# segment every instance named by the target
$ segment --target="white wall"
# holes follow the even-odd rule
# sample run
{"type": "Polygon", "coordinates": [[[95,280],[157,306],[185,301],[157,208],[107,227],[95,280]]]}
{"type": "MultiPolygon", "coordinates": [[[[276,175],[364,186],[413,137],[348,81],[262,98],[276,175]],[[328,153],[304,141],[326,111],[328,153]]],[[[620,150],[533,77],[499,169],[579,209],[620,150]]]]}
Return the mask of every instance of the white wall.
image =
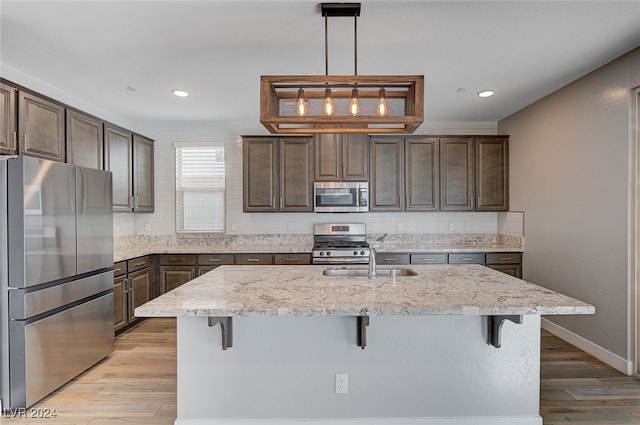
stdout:
{"type": "Polygon", "coordinates": [[[640,85],[640,48],[591,73],[519,112],[499,122],[499,134],[510,134],[510,209],[525,211],[526,254],[524,264],[524,279],[596,305],[596,316],[552,317],[554,323],[625,359],[631,359],[628,327],[629,311],[628,261],[630,170],[630,89],[640,85]]]}
{"type": "MultiPolygon", "coordinates": [[[[180,122],[151,122],[137,123],[134,130],[155,139],[155,212],[151,214],[116,214],[115,223],[120,234],[163,234],[175,232],[175,158],[173,142],[184,142],[224,141],[226,146],[227,176],[227,192],[226,229],[229,234],[234,223],[238,234],[282,234],[286,233],[311,234],[313,223],[330,221],[343,222],[366,222],[368,232],[431,233],[449,233],[449,223],[455,223],[455,234],[464,232],[464,223],[471,223],[470,233],[497,233],[497,213],[448,213],[444,212],[416,213],[319,214],[313,213],[242,213],[242,146],[241,135],[267,134],[256,119],[256,123],[180,122]],[[294,230],[287,230],[290,222],[294,230]]],[[[495,124],[478,123],[474,124],[455,124],[421,129],[420,134],[496,134],[495,124]]]]}

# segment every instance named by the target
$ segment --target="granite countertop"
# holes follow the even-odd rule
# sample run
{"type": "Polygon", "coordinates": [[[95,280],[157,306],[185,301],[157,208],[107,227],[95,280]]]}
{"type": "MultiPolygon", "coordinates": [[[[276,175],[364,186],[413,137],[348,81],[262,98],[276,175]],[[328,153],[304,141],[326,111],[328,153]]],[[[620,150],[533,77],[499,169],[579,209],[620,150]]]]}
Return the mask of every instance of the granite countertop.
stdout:
{"type": "Polygon", "coordinates": [[[311,253],[313,245],[309,244],[259,244],[228,247],[230,246],[192,245],[172,245],[172,246],[148,244],[139,244],[141,245],[130,246],[114,249],[114,262],[117,262],[146,255],[157,254],[212,254],[257,253],[311,253]]]}
{"type": "Polygon", "coordinates": [[[538,314],[553,315],[594,314],[595,307],[586,303],[479,265],[450,265],[406,266],[417,272],[417,276],[367,278],[369,277],[326,277],[322,273],[326,266],[221,266],[135,309],[135,315],[139,317],[187,316],[312,316],[413,315],[507,315],[538,314]]]}

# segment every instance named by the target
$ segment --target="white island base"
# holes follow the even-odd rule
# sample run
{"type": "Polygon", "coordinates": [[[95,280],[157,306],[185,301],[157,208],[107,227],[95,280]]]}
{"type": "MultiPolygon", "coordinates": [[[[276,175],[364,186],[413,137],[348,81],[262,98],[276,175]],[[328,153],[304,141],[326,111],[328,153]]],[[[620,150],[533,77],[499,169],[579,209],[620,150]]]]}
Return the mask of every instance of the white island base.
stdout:
{"type": "Polygon", "coordinates": [[[366,349],[357,346],[357,324],[355,317],[325,316],[304,317],[248,316],[233,316],[233,346],[222,350],[221,325],[209,326],[207,317],[179,316],[177,320],[178,358],[177,425],[301,424],[486,425],[542,425],[542,419],[539,414],[540,314],[524,315],[521,325],[506,320],[502,326],[501,349],[487,344],[487,315],[371,316],[366,332],[366,349]],[[348,374],[348,394],[335,394],[335,374],[348,374]]]}

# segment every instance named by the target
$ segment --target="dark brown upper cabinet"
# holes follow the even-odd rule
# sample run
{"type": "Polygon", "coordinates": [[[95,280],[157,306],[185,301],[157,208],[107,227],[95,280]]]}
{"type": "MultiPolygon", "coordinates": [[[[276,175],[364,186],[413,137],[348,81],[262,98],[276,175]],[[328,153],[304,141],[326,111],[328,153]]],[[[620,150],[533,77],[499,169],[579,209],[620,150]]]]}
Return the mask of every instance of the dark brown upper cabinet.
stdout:
{"type": "Polygon", "coordinates": [[[248,212],[313,212],[313,171],[314,145],[312,137],[244,137],[243,142],[243,211],[248,212]]]}
{"type": "Polygon", "coordinates": [[[460,137],[442,138],[440,142],[440,180],[441,202],[440,209],[444,211],[507,211],[509,207],[508,166],[508,136],[488,136],[486,137],[460,137]]]}
{"type": "Polygon", "coordinates": [[[476,200],[475,207],[476,211],[507,211],[509,208],[509,162],[508,141],[508,137],[475,137],[476,193],[476,200]]]}
{"type": "Polygon", "coordinates": [[[136,134],[133,134],[133,167],[132,171],[133,177],[133,193],[134,199],[133,206],[133,210],[137,212],[154,212],[154,145],[152,140],[136,134]]]}
{"type": "Polygon", "coordinates": [[[403,211],[404,205],[404,139],[399,137],[370,137],[370,180],[369,184],[370,200],[370,211],[403,211]]]}
{"type": "Polygon", "coordinates": [[[371,176],[370,183],[371,211],[434,211],[438,209],[438,139],[427,137],[408,137],[404,138],[379,136],[371,138],[370,155],[370,170],[371,176]]]}
{"type": "Polygon", "coordinates": [[[104,129],[105,163],[105,169],[112,172],[113,202],[113,211],[131,211],[133,208],[133,174],[132,176],[133,162],[132,133],[126,130],[113,126],[109,124],[105,124],[104,129]]]}
{"type": "Polygon", "coordinates": [[[154,212],[154,150],[153,141],[123,129],[109,124],[104,124],[105,168],[113,173],[113,206],[115,211],[154,212]]]}
{"type": "Polygon", "coordinates": [[[98,119],[78,111],[67,109],[66,122],[66,154],[67,162],[73,164],[84,167],[96,169],[104,169],[103,122],[98,119]]]}
{"type": "Polygon", "coordinates": [[[65,161],[65,106],[31,93],[19,91],[18,133],[19,153],[26,155],[63,162],[65,161]]]}
{"type": "Polygon", "coordinates": [[[359,133],[350,134],[317,134],[315,141],[315,181],[364,181],[368,180],[369,174],[368,149],[369,148],[367,135],[359,133]]]}
{"type": "Polygon", "coordinates": [[[16,88],[4,83],[0,83],[0,154],[8,154],[13,155],[17,154],[17,144],[16,121],[17,121],[16,108],[17,90],[16,88]]]}

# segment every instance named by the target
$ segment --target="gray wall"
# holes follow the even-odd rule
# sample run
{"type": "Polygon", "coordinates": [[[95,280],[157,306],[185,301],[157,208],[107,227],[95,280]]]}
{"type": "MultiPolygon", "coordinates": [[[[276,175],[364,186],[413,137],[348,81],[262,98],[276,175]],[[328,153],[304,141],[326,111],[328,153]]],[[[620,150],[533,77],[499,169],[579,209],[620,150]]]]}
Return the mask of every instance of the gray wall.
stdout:
{"type": "Polygon", "coordinates": [[[510,134],[510,195],[511,209],[525,211],[525,244],[524,279],[596,305],[596,316],[554,317],[550,319],[556,324],[625,359],[630,359],[628,322],[629,312],[628,278],[629,194],[631,119],[630,109],[631,89],[640,85],[640,47],[498,123],[499,134],[510,134]]]}

